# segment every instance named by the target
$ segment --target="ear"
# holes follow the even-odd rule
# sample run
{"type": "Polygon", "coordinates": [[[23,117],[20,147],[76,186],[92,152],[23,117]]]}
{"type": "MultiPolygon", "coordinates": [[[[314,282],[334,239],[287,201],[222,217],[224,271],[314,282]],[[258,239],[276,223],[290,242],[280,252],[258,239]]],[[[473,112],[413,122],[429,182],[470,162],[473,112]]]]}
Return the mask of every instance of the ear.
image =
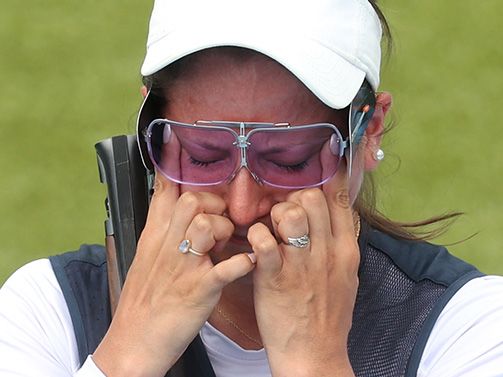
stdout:
{"type": "Polygon", "coordinates": [[[375,110],[367,128],[363,139],[364,145],[363,144],[365,156],[364,168],[367,171],[375,170],[380,162],[375,158],[375,154],[380,147],[382,137],[384,130],[384,124],[386,115],[390,109],[392,104],[392,97],[390,93],[382,92],[377,95],[375,110]]]}
{"type": "Polygon", "coordinates": [[[143,85],[140,90],[141,92],[142,97],[145,98],[147,96],[148,92],[148,90],[146,86],[144,85],[143,85]]]}

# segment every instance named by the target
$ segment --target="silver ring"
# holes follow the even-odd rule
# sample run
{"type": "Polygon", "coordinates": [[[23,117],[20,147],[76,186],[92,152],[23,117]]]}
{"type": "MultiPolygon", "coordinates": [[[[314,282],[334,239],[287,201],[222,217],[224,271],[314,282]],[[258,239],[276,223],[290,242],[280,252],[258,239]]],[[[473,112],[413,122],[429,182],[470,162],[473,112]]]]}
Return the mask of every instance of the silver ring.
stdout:
{"type": "Polygon", "coordinates": [[[310,242],[310,239],[308,234],[306,234],[300,237],[289,237],[287,238],[288,242],[288,244],[297,248],[304,248],[308,246],[310,242]]]}
{"type": "Polygon", "coordinates": [[[197,256],[204,256],[205,254],[206,253],[202,253],[196,250],[191,247],[191,241],[187,239],[184,239],[179,245],[178,250],[183,254],[191,253],[197,256]]]}

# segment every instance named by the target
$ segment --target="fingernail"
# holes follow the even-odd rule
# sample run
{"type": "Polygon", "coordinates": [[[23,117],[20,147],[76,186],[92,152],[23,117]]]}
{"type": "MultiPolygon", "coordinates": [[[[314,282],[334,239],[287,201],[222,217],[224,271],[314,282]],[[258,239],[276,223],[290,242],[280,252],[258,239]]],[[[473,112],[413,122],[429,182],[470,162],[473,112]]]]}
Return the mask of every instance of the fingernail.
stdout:
{"type": "Polygon", "coordinates": [[[248,253],[246,254],[252,263],[255,264],[257,260],[256,257],[257,256],[253,253],[248,253]]]}

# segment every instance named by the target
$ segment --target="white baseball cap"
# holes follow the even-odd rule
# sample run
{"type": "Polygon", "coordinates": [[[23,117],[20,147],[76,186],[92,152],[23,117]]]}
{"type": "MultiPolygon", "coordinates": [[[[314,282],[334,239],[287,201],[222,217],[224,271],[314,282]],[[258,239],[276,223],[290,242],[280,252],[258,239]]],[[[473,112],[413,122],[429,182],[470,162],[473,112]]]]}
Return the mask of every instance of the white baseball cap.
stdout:
{"type": "Polygon", "coordinates": [[[379,17],[368,0],[201,0],[155,0],[150,22],[146,56],[140,73],[145,76],[151,75],[179,59],[197,51],[218,46],[234,46],[252,49],[268,56],[288,69],[328,106],[338,109],[348,106],[355,96],[365,77],[376,91],[379,84],[381,52],[380,46],[382,31],[379,17]]]}

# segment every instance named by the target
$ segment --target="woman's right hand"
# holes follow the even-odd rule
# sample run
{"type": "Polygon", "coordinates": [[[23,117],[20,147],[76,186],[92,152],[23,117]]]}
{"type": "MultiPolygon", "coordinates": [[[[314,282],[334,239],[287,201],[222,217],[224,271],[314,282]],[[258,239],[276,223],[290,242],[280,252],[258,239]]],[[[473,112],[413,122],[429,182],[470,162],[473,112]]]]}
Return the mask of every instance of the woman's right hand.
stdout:
{"type": "Polygon", "coordinates": [[[245,254],[239,254],[214,265],[208,255],[208,251],[217,252],[233,233],[234,227],[230,220],[223,216],[226,206],[224,201],[214,194],[201,192],[190,192],[180,195],[177,185],[157,175],[155,191],[153,195],[146,225],[139,242],[136,255],[126,279],[117,308],[109,330],[93,355],[94,362],[108,377],[119,376],[164,376],[194,338],[209,316],[219,299],[224,286],[251,271],[255,266],[245,254]],[[190,240],[194,249],[207,255],[182,254],[177,248],[184,239],[190,240]]]}

